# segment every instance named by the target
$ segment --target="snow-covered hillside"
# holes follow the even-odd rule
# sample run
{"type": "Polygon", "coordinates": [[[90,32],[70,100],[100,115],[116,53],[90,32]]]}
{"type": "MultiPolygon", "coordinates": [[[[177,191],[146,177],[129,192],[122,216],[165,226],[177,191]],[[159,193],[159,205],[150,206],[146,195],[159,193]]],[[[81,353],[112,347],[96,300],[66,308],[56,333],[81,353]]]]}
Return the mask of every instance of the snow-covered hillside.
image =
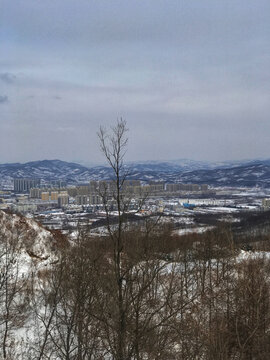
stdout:
{"type": "Polygon", "coordinates": [[[17,214],[12,214],[0,211],[0,232],[1,242],[0,246],[6,246],[7,242],[18,250],[17,257],[24,256],[27,261],[31,259],[44,264],[48,264],[57,258],[55,250],[56,248],[56,241],[52,233],[44,228],[34,220],[26,218],[17,214]]]}
{"type": "Polygon", "coordinates": [[[15,214],[11,214],[0,211],[0,269],[1,273],[0,278],[0,339],[1,347],[0,358],[14,359],[18,356],[22,359],[28,359],[30,355],[29,351],[32,342],[37,336],[34,324],[37,319],[37,312],[33,309],[42,309],[42,304],[38,299],[39,294],[43,292],[45,284],[41,275],[49,271],[52,265],[58,262],[57,240],[53,234],[34,221],[15,214]]]}
{"type": "MultiPolygon", "coordinates": [[[[142,162],[134,162],[126,165],[129,175],[129,179],[135,179],[143,181],[162,181],[172,183],[176,182],[205,184],[206,183],[213,186],[246,186],[251,187],[255,186],[266,187],[270,187],[270,162],[267,160],[247,161],[242,163],[212,163],[197,162],[185,160],[173,162],[158,162],[154,161],[142,162]]],[[[113,176],[112,169],[107,166],[99,166],[88,168],[79,164],[56,160],[45,160],[21,164],[4,164],[0,165],[0,181],[4,187],[5,182],[12,184],[12,179],[17,177],[38,178],[46,182],[51,181],[60,180],[65,181],[69,184],[87,183],[90,180],[100,180],[111,179],[113,176]]]]}

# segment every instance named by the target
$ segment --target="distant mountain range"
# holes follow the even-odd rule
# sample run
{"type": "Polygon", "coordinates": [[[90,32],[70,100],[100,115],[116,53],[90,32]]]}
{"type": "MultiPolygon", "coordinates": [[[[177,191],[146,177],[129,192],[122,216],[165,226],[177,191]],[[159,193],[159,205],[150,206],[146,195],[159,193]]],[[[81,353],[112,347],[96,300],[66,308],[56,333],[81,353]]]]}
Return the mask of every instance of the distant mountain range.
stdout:
{"type": "MultiPolygon", "coordinates": [[[[163,162],[150,161],[146,162],[135,162],[127,164],[130,179],[138,179],[144,181],[148,181],[152,180],[170,182],[197,183],[199,184],[206,183],[213,186],[251,186],[270,187],[270,159],[264,160],[249,160],[242,162],[230,162],[216,163],[198,162],[186,159],[182,160],[163,162]]],[[[10,180],[17,177],[22,177],[39,178],[45,181],[59,180],[63,180],[70,184],[88,183],[89,179],[96,180],[110,179],[113,175],[112,171],[109,167],[103,166],[98,166],[89,168],[79,164],[57,160],[43,160],[23,164],[19,163],[5,164],[0,165],[0,178],[1,182],[10,180]]]]}

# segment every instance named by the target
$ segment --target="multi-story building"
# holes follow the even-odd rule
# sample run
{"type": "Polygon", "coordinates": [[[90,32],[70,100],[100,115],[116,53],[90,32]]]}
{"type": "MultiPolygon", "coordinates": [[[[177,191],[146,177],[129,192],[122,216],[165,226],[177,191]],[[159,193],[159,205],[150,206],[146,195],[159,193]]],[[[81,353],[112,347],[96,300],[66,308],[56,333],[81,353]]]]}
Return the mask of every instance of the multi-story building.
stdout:
{"type": "Polygon", "coordinates": [[[76,204],[79,205],[85,205],[89,204],[89,196],[85,195],[77,195],[75,201],[76,204]]]}
{"type": "Polygon", "coordinates": [[[78,186],[77,189],[77,194],[80,195],[88,195],[90,192],[90,186],[88,185],[80,185],[82,186],[78,186]]]}
{"type": "Polygon", "coordinates": [[[100,182],[96,181],[91,180],[89,183],[89,189],[90,193],[94,193],[98,192],[99,183],[100,182]]]}
{"type": "Polygon", "coordinates": [[[141,184],[140,180],[125,180],[123,185],[124,185],[125,188],[129,188],[137,186],[140,186],[141,184]]]}
{"type": "Polygon", "coordinates": [[[102,197],[99,195],[95,194],[91,194],[89,197],[89,203],[92,205],[97,205],[102,204],[102,197]]]}
{"type": "Polygon", "coordinates": [[[34,198],[38,199],[41,198],[41,194],[42,190],[39,188],[31,188],[30,191],[30,198],[34,198]]]}
{"type": "Polygon", "coordinates": [[[41,200],[44,201],[49,201],[50,200],[50,196],[49,192],[41,192],[41,200]]]}
{"type": "Polygon", "coordinates": [[[192,184],[191,187],[192,191],[200,191],[200,186],[197,184],[192,184]]]}
{"type": "Polygon", "coordinates": [[[14,181],[14,192],[18,193],[29,192],[31,188],[35,188],[40,186],[40,179],[22,178],[15,178],[14,181]]]}
{"type": "Polygon", "coordinates": [[[165,184],[163,182],[159,182],[151,181],[149,182],[150,190],[151,193],[162,192],[164,189],[165,184]]]}
{"type": "Polygon", "coordinates": [[[262,207],[265,208],[270,208],[270,198],[264,198],[262,201],[262,207]]]}
{"type": "Polygon", "coordinates": [[[59,194],[58,197],[58,207],[62,208],[64,206],[69,204],[69,197],[67,193],[65,194],[59,194]]]}
{"type": "Polygon", "coordinates": [[[67,189],[68,195],[72,197],[76,197],[78,195],[78,191],[77,187],[71,187],[67,189]]]}
{"type": "Polygon", "coordinates": [[[18,203],[14,205],[13,206],[14,210],[15,210],[20,213],[32,213],[36,211],[37,209],[37,205],[32,203],[24,202],[20,203],[18,203]]]}
{"type": "Polygon", "coordinates": [[[166,184],[166,191],[171,192],[175,192],[180,190],[180,184],[166,184]]]}
{"type": "MultiPolygon", "coordinates": [[[[112,196],[116,191],[116,182],[117,181],[113,180],[91,181],[89,183],[88,193],[89,195],[96,194],[105,194],[108,196],[112,196]]],[[[122,187],[122,190],[127,191],[130,193],[134,193],[136,188],[141,185],[141,184],[140,180],[125,180],[122,187]]],[[[81,195],[86,194],[87,189],[85,187],[84,194],[83,191],[82,186],[78,187],[78,195],[81,195]]]]}
{"type": "Polygon", "coordinates": [[[57,201],[58,200],[59,192],[57,191],[51,191],[51,200],[53,201],[57,201]]]}
{"type": "Polygon", "coordinates": [[[199,185],[197,184],[185,184],[180,183],[176,184],[166,184],[166,191],[170,192],[185,191],[195,192],[202,191],[207,191],[208,189],[208,185],[206,184],[199,185]]]}
{"type": "Polygon", "coordinates": [[[106,193],[108,195],[112,194],[116,192],[116,182],[113,180],[105,180],[103,181],[99,181],[98,188],[98,193],[104,194],[106,193]]]}

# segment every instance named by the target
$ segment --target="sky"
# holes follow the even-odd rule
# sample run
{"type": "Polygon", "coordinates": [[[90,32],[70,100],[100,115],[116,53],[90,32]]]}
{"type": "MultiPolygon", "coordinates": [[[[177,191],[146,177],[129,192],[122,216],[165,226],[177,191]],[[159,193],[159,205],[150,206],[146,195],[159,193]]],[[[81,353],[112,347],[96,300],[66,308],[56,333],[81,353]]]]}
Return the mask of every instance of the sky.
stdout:
{"type": "Polygon", "coordinates": [[[129,141],[126,161],[187,159],[216,161],[270,157],[270,1],[264,0],[107,0],[0,0],[0,162],[23,162],[45,159],[57,159],[92,164],[102,163],[104,159],[100,151],[97,134],[100,125],[111,127],[121,117],[127,121],[129,141]]]}

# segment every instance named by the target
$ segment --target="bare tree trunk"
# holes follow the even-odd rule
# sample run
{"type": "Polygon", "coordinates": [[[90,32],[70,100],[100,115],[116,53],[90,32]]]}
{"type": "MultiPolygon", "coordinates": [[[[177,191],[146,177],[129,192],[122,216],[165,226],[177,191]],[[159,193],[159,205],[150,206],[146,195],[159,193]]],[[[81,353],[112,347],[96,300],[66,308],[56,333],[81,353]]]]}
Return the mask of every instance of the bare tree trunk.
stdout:
{"type": "MultiPolygon", "coordinates": [[[[126,320],[125,307],[123,293],[123,277],[122,260],[121,258],[123,250],[123,240],[122,236],[124,211],[125,207],[124,201],[122,195],[124,190],[122,190],[126,176],[123,166],[123,157],[125,153],[125,149],[127,144],[126,132],[127,132],[126,122],[121,119],[117,122],[116,126],[112,128],[112,135],[108,136],[105,130],[101,127],[98,134],[100,141],[101,149],[105,156],[114,173],[116,187],[114,196],[117,204],[118,222],[116,232],[112,233],[109,218],[109,214],[107,211],[107,218],[108,230],[114,249],[114,269],[115,281],[117,286],[118,310],[118,329],[116,351],[116,356],[117,360],[125,360],[125,352],[126,320]]],[[[105,193],[103,199],[105,207],[108,200],[105,193]]]]}

